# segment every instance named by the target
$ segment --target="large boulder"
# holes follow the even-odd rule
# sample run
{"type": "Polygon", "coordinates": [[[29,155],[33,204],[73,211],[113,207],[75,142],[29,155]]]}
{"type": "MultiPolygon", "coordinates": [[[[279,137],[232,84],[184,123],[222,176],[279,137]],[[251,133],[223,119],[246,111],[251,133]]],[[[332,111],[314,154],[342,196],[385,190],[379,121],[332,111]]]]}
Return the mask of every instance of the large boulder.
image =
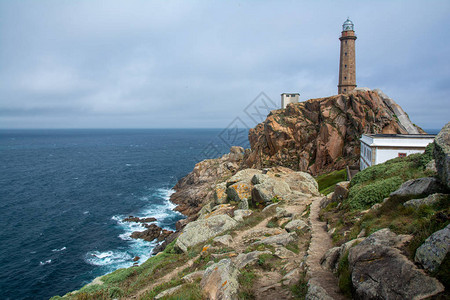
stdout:
{"type": "Polygon", "coordinates": [[[390,197],[399,197],[403,198],[424,196],[438,192],[442,189],[437,179],[433,177],[425,177],[423,178],[409,180],[405,182],[395,191],[390,194],[390,197]]]}
{"type": "Polygon", "coordinates": [[[285,227],[284,227],[286,231],[291,232],[299,230],[303,230],[308,228],[308,225],[302,220],[298,219],[290,221],[287,225],[286,223],[285,227]]]}
{"type": "Polygon", "coordinates": [[[281,246],[285,246],[290,243],[295,241],[297,237],[296,232],[291,232],[293,233],[284,233],[272,236],[267,237],[263,237],[263,239],[254,243],[255,244],[263,244],[277,246],[275,245],[281,246]]]}
{"type": "Polygon", "coordinates": [[[200,284],[204,293],[208,299],[238,299],[238,292],[239,284],[237,279],[239,274],[238,270],[233,264],[230,259],[223,259],[220,261],[212,265],[206,269],[204,273],[200,284]]]}
{"type": "Polygon", "coordinates": [[[272,177],[268,176],[260,183],[255,185],[251,193],[254,204],[258,205],[262,204],[265,205],[271,204],[274,199],[280,200],[287,197],[291,192],[289,185],[285,181],[272,177]]]}
{"type": "Polygon", "coordinates": [[[414,199],[407,201],[402,204],[406,207],[411,207],[418,208],[423,205],[427,205],[427,206],[435,204],[444,199],[449,197],[448,195],[439,193],[435,193],[424,198],[418,199],[414,199]]]}
{"type": "Polygon", "coordinates": [[[211,238],[220,234],[237,226],[238,222],[226,214],[221,215],[217,215],[207,218],[194,221],[186,225],[177,240],[175,244],[176,247],[184,252],[187,252],[187,249],[198,244],[206,241],[211,238]]]}
{"type": "Polygon", "coordinates": [[[223,182],[216,185],[214,191],[214,199],[216,204],[223,204],[227,202],[226,183],[227,182],[223,182]]]}
{"type": "Polygon", "coordinates": [[[442,183],[450,190],[450,122],[443,127],[435,139],[435,145],[433,155],[435,162],[438,175],[442,183]]]}
{"type": "Polygon", "coordinates": [[[318,190],[318,185],[315,179],[309,174],[305,172],[297,172],[287,168],[283,167],[274,167],[269,170],[267,174],[274,174],[274,176],[278,177],[288,184],[288,185],[293,192],[297,192],[299,194],[317,196],[321,195],[318,190]]]}
{"type": "Polygon", "coordinates": [[[226,191],[228,198],[232,201],[240,202],[246,199],[250,198],[251,194],[252,185],[250,183],[246,182],[236,182],[228,187],[226,191]]]}
{"type": "Polygon", "coordinates": [[[239,182],[243,182],[249,184],[251,183],[253,176],[257,174],[261,174],[262,172],[261,170],[248,168],[249,169],[244,169],[239,171],[234,175],[226,181],[226,186],[228,187],[234,184],[239,182]]]}
{"type": "Polygon", "coordinates": [[[254,251],[247,253],[240,253],[234,260],[234,265],[240,270],[246,266],[254,263],[258,260],[259,256],[263,254],[272,254],[271,252],[266,250],[267,251],[254,251]]]}
{"type": "MultiPolygon", "coordinates": [[[[151,241],[159,237],[160,237],[162,229],[158,226],[154,224],[146,225],[147,229],[141,232],[140,231],[136,231],[131,234],[131,238],[136,239],[143,239],[147,241],[151,241]]],[[[173,232],[165,232],[166,236],[168,236],[168,235],[173,232]]]]}
{"type": "Polygon", "coordinates": [[[387,229],[383,229],[373,234],[354,247],[350,248],[348,257],[352,283],[356,298],[363,299],[423,299],[442,292],[444,289],[443,285],[436,279],[428,276],[404,256],[398,248],[407,240],[407,236],[398,236],[387,229]]]}
{"type": "Polygon", "coordinates": [[[356,244],[359,243],[365,239],[363,238],[358,238],[349,241],[345,243],[338,247],[334,247],[328,250],[323,256],[320,261],[320,264],[326,269],[330,270],[336,273],[338,269],[338,265],[340,260],[348,250],[356,244]]]}
{"type": "Polygon", "coordinates": [[[443,229],[435,232],[429,237],[425,241],[416,251],[415,257],[415,261],[419,263],[426,269],[432,272],[436,271],[439,267],[449,251],[450,247],[450,224],[443,229]]]}
{"type": "Polygon", "coordinates": [[[338,201],[340,202],[348,197],[349,189],[350,185],[350,181],[343,181],[336,184],[332,200],[334,201],[338,201]]]}
{"type": "Polygon", "coordinates": [[[305,297],[305,300],[334,300],[334,298],[329,295],[324,288],[322,288],[320,284],[314,279],[310,279],[308,282],[308,288],[307,293],[305,297]]]}

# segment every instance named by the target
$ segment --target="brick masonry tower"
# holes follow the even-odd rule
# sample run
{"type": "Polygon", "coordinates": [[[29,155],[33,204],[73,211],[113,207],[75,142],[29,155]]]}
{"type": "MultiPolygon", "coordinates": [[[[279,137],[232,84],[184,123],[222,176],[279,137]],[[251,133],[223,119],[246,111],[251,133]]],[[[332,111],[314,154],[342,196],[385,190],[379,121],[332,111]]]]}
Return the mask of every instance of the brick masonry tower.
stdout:
{"type": "Polygon", "coordinates": [[[355,62],[355,42],[356,38],[353,22],[348,19],[343,23],[343,29],[341,37],[339,38],[341,42],[340,53],[339,78],[338,90],[338,94],[344,94],[348,93],[356,87],[355,62]]]}

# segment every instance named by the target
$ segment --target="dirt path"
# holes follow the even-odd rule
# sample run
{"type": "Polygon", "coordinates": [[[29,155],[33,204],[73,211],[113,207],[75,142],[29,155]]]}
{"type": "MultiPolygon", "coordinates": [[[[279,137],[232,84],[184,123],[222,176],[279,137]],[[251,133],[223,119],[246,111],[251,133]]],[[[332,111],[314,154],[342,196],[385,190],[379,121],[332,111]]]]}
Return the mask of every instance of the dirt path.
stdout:
{"type": "Polygon", "coordinates": [[[308,274],[312,281],[313,280],[327,292],[329,296],[335,299],[346,299],[343,295],[339,293],[338,282],[337,278],[329,271],[322,268],[320,264],[320,260],[327,250],[333,247],[331,239],[326,230],[326,223],[319,220],[320,203],[321,197],[318,197],[313,199],[310,209],[310,214],[309,218],[311,225],[312,238],[310,246],[308,250],[308,257],[306,263],[308,267],[308,274]]]}

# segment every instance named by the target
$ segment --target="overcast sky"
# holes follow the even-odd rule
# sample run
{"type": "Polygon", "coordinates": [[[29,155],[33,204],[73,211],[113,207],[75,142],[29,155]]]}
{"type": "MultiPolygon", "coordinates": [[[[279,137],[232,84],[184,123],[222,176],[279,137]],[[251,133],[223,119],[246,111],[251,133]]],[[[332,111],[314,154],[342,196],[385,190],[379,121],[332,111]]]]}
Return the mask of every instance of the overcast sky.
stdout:
{"type": "Polygon", "coordinates": [[[256,125],[245,119],[244,108],[262,92],[279,105],[282,92],[300,92],[302,101],[337,94],[339,51],[339,38],[343,23],[348,16],[354,22],[356,34],[356,73],[358,87],[380,88],[404,108],[414,123],[424,128],[441,128],[450,118],[450,1],[176,1],[112,0],[98,1],[28,1],[0,0],[0,128],[144,128],[225,127],[238,116],[250,126],[256,125]]]}

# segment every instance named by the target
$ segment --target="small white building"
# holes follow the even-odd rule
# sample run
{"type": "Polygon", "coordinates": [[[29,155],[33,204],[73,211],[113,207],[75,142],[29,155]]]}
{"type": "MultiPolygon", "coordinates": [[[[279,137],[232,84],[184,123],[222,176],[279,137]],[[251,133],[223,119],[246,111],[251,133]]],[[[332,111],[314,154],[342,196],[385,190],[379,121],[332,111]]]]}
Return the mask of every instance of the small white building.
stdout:
{"type": "Polygon", "coordinates": [[[388,160],[398,157],[405,157],[408,155],[415,153],[423,153],[428,144],[434,141],[435,135],[423,134],[363,134],[360,140],[361,141],[360,162],[360,171],[370,166],[382,163],[388,160]]]}
{"type": "Polygon", "coordinates": [[[300,94],[298,93],[282,93],[281,96],[281,106],[283,109],[287,107],[288,104],[293,103],[298,103],[300,94]]]}

